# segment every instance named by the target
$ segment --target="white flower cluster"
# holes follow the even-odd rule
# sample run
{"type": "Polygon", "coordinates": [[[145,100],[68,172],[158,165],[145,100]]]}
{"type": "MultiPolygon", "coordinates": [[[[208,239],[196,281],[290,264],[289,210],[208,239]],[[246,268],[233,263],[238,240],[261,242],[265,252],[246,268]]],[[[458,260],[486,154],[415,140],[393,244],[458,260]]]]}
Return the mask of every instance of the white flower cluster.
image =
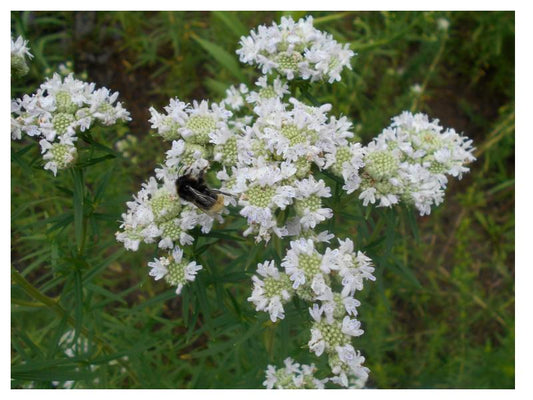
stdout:
{"type": "Polygon", "coordinates": [[[240,48],[236,51],[242,63],[255,64],[260,67],[263,74],[268,74],[274,70],[287,79],[301,78],[312,82],[326,79],[330,83],[341,80],[340,74],[344,67],[351,69],[350,60],[355,53],[349,49],[349,44],[342,45],[333,40],[332,36],[313,27],[313,18],[309,16],[296,22],[290,17],[282,17],[280,25],[274,22],[270,27],[262,25],[250,32],[250,36],[240,38],[240,48]]]}
{"type": "Polygon", "coordinates": [[[29,69],[26,58],[30,59],[34,57],[30,52],[27,46],[28,41],[24,40],[23,36],[18,36],[15,42],[11,36],[11,72],[13,76],[18,77],[24,76],[28,73],[29,69]]]}
{"type": "Polygon", "coordinates": [[[156,280],[163,278],[172,286],[177,286],[176,294],[180,294],[183,287],[188,281],[194,281],[196,274],[202,267],[194,262],[189,262],[183,255],[182,247],[190,245],[194,242],[194,238],[189,232],[198,226],[203,234],[210,232],[215,218],[222,220],[220,215],[212,216],[202,212],[193,205],[179,198],[176,187],[176,172],[166,167],[156,169],[156,177],[152,177],[146,182],[142,184],[142,188],[127,205],[128,209],[122,216],[121,230],[116,233],[116,238],[128,250],[137,251],[141,242],[148,243],[157,243],[158,248],[168,251],[167,255],[148,263],[150,270],[149,274],[156,280]]]}
{"type": "Polygon", "coordinates": [[[118,120],[126,121],[130,120],[129,112],[123,108],[121,103],[117,102],[118,92],[112,93],[105,87],[95,90],[95,84],[78,80],[71,74],[64,78],[57,73],[51,78],[46,80],[32,96],[24,95],[22,99],[13,100],[11,104],[11,133],[12,139],[21,139],[23,133],[39,138],[45,164],[44,169],[50,170],[56,175],[57,171],[69,167],[75,160],[78,154],[74,143],[77,139],[76,132],[88,130],[96,121],[106,125],[114,125],[118,120]]]}
{"type": "Polygon", "coordinates": [[[448,180],[447,175],[461,179],[462,175],[470,170],[465,164],[474,161],[472,140],[458,134],[452,129],[443,130],[436,120],[430,121],[427,115],[420,113],[414,115],[406,111],[393,118],[393,123],[379,135],[365,148],[364,167],[361,173],[360,198],[364,205],[377,202],[379,206],[390,206],[402,201],[417,208],[421,215],[430,214],[432,206],[438,206],[444,200],[444,190],[448,180]]]}
{"type": "Polygon", "coordinates": [[[320,379],[315,376],[317,369],[313,363],[309,365],[296,363],[292,358],[288,357],[284,361],[285,368],[277,368],[272,365],[268,365],[265,372],[266,378],[263,384],[267,389],[324,389],[327,383],[332,383],[350,389],[359,389],[364,387],[368,376],[360,377],[354,375],[350,376],[346,385],[339,381],[338,377],[328,377],[320,379]]]}
{"type": "Polygon", "coordinates": [[[230,129],[221,134],[210,136],[215,145],[213,158],[223,165],[217,176],[222,183],[221,190],[236,197],[241,215],[247,219],[249,228],[244,232],[245,236],[253,233],[258,241],[269,241],[273,232],[278,238],[312,231],[318,224],[332,217],[332,210],[324,206],[323,199],[331,197],[331,191],[324,181],[314,177],[315,170],[330,170],[345,178],[346,188],[358,185],[360,180],[358,169],[362,165],[363,153],[360,144],[349,143],[352,137],[351,124],[345,116],[339,119],[326,115],[332,105],[326,104],[320,107],[308,106],[293,98],[284,103],[283,96],[288,92],[287,85],[277,78],[270,85],[265,75],[255,83],[259,90],[247,92],[240,97],[247,110],[254,109],[246,121],[237,118],[235,124],[229,123],[230,129]]]}
{"type": "Polygon", "coordinates": [[[180,165],[185,166],[189,172],[198,172],[203,170],[209,165],[209,161],[213,156],[217,144],[223,142],[231,136],[227,122],[232,113],[216,103],[210,104],[205,100],[198,103],[194,101],[192,106],[176,98],[170,100],[170,104],[164,108],[166,114],[159,113],[154,107],[150,108],[152,126],[164,140],[172,142],[172,149],[167,152],[166,166],[170,168],[174,168],[180,165]]]}
{"type": "Polygon", "coordinates": [[[361,252],[355,252],[353,243],[350,239],[338,240],[339,246],[335,250],[327,246],[324,251],[317,250],[323,245],[323,241],[329,242],[333,235],[325,235],[321,238],[309,239],[302,238],[292,241],[281,263],[284,270],[280,271],[273,260],[258,264],[257,274],[253,278],[254,289],[248,301],[253,302],[257,311],[268,312],[272,321],[285,318],[284,306],[294,295],[313,306],[309,310],[313,321],[311,329],[311,338],[308,344],[310,351],[319,356],[326,354],[334,376],[327,380],[347,388],[355,381],[363,387],[368,375],[368,369],[362,366],[364,359],[359,352],[355,350],[351,343],[352,338],[363,334],[357,317],[357,307],[361,304],[354,296],[356,292],[362,290],[365,280],[376,280],[372,274],[374,270],[370,259],[361,252]]]}
{"type": "Polygon", "coordinates": [[[443,132],[437,121],[429,122],[426,115],[405,113],[395,118],[392,125],[365,147],[355,141],[351,123],[347,117],[330,116],[331,105],[309,106],[291,96],[287,80],[295,78],[336,81],[353,54],[346,45],[341,46],[328,35],[315,29],[310,18],[296,22],[284,17],[279,25],[261,26],[240,41],[242,46],[238,51],[241,61],[261,66],[264,74],[277,70],[279,76],[262,75],[251,89],[243,84],[229,88],[220,104],[204,101],[189,104],[174,98],[161,114],[152,107],[150,123],[160,136],[172,144],[163,165],[128,205],[117,239],[128,249],[136,250],[141,242],[156,244],[170,253],[149,263],[150,275],[176,286],[178,294],[187,282],[194,280],[201,266],[185,258],[183,248],[194,241],[191,230],[198,226],[207,234],[216,220],[223,222],[221,214],[230,213],[224,206],[219,214],[205,213],[178,196],[176,183],[180,175],[200,175],[209,170],[216,173],[225,207],[234,206],[247,223],[243,236],[253,235],[257,242],[268,242],[273,236],[292,239],[278,266],[274,259],[258,263],[249,300],[258,311],[268,312],[272,323],[284,318],[287,303],[296,297],[309,305],[311,325],[308,349],[317,356],[327,356],[332,376],[321,380],[314,378],[314,366],[299,365],[288,358],[281,370],[269,365],[265,387],[321,388],[327,382],[347,387],[363,387],[370,371],[363,366],[364,358],[352,345],[352,339],[363,334],[357,315],[358,302],[354,295],[363,289],[365,280],[375,280],[371,260],[355,248],[352,241],[336,239],[338,246],[327,246],[335,236],[319,229],[318,224],[333,218],[333,210],[327,206],[332,191],[320,174],[336,177],[347,194],[357,191],[364,205],[390,206],[403,201],[418,208],[422,214],[429,214],[431,206],[442,201],[448,175],[459,177],[469,169],[463,165],[473,160],[471,142],[450,129],[443,132]]]}
{"type": "MultiPolygon", "coordinates": [[[[205,234],[211,230],[215,217],[221,222],[225,208],[218,214],[205,213],[179,197],[176,182],[181,175],[198,175],[209,169],[215,169],[225,200],[225,206],[237,206],[241,216],[246,218],[248,227],[242,234],[255,236],[256,241],[269,241],[272,235],[294,238],[282,261],[283,271],[278,270],[273,260],[259,263],[250,300],[258,311],[267,311],[273,322],[284,317],[284,306],[294,295],[313,305],[311,317],[324,314],[323,319],[313,325],[309,347],[316,355],[327,354],[335,376],[322,381],[313,379],[311,372],[314,368],[288,362],[284,371],[271,375],[289,374],[295,387],[322,387],[325,381],[348,386],[353,379],[366,380],[367,370],[361,364],[364,359],[351,346],[351,338],[362,333],[355,318],[359,303],[354,297],[355,292],[362,289],[364,279],[373,279],[371,261],[361,253],[355,254],[351,240],[339,241],[339,248],[318,250],[335,236],[326,231],[314,233],[319,224],[333,217],[333,211],[323,203],[331,196],[331,190],[317,172],[326,170],[344,179],[344,190],[353,191],[360,185],[359,169],[363,166],[364,152],[360,144],[353,142],[352,123],[345,117],[328,116],[331,105],[309,106],[290,96],[286,78],[295,77],[285,70],[281,77],[260,77],[252,89],[243,84],[228,89],[226,98],[219,103],[210,103],[205,100],[188,104],[174,97],[162,112],[150,108],[152,126],[163,139],[171,143],[163,165],[128,205],[120,230],[115,236],[127,249],[137,250],[140,243],[155,243],[170,253],[149,263],[150,275],[157,279],[163,278],[180,292],[202,267],[184,257],[184,249],[194,241],[190,231],[199,225],[205,234]]],[[[330,81],[340,79],[339,73],[353,53],[312,27],[312,18],[295,23],[289,18],[284,18],[280,26],[275,25],[270,31],[279,33],[284,52],[300,52],[305,61],[299,65],[298,76],[313,80],[329,77],[330,81]]]]}
{"type": "MultiPolygon", "coordinates": [[[[227,208],[215,214],[203,212],[194,205],[180,198],[176,186],[179,176],[185,174],[197,175],[203,173],[214,159],[232,165],[236,162],[236,155],[230,144],[235,142],[228,120],[233,114],[225,108],[233,103],[228,100],[220,104],[204,101],[187,104],[176,98],[170,100],[170,104],[164,108],[165,112],[160,114],[154,107],[150,108],[152,126],[163,139],[172,143],[162,167],[155,170],[156,176],[149,179],[131,202],[127,203],[128,211],[122,215],[121,230],[116,233],[117,240],[123,243],[126,249],[136,251],[141,243],[157,243],[159,248],[168,250],[168,254],[149,263],[150,270],[149,274],[157,280],[164,278],[167,283],[177,287],[176,293],[180,294],[184,285],[190,281],[194,281],[197,272],[203,267],[186,259],[183,254],[183,248],[192,244],[195,238],[189,233],[198,226],[203,234],[210,233],[215,220],[222,222],[222,214],[227,213],[227,208]],[[227,156],[222,159],[216,155],[222,152],[227,156]]],[[[239,92],[235,89],[228,91],[228,99],[238,98],[239,92]]],[[[234,199],[227,197],[224,201],[228,204],[234,199]]],[[[245,86],[240,89],[246,93],[245,86]]]]}
{"type": "Polygon", "coordinates": [[[313,363],[309,365],[296,363],[290,358],[285,358],[284,363],[285,367],[277,369],[275,366],[269,365],[266,371],[266,379],[262,384],[268,389],[323,389],[328,379],[317,379],[314,375],[317,369],[313,363]]]}

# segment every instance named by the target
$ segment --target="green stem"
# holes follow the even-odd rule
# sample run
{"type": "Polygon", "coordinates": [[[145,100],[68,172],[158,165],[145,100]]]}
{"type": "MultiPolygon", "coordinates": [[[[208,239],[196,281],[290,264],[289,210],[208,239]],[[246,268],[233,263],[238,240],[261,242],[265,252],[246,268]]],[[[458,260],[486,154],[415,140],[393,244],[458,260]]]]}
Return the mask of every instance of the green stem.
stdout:
{"type": "Polygon", "coordinates": [[[316,107],[320,107],[321,103],[313,96],[309,93],[306,87],[302,86],[300,86],[300,89],[303,96],[307,99],[316,107]]]}
{"type": "Polygon", "coordinates": [[[84,170],[76,166],[72,171],[73,185],[73,198],[74,220],[74,226],[77,249],[79,256],[82,256],[85,248],[87,227],[87,219],[84,211],[85,193],[84,170]]]}
{"type": "Polygon", "coordinates": [[[425,91],[430,79],[440,60],[443,54],[448,37],[446,33],[441,42],[438,50],[429,68],[421,88],[420,92],[413,101],[410,111],[415,112],[418,108],[420,99],[425,91]]]}
{"type": "MultiPolygon", "coordinates": [[[[58,304],[57,300],[51,298],[43,294],[30,283],[13,267],[11,267],[11,276],[12,280],[20,286],[29,296],[43,304],[49,308],[53,310],[59,315],[63,317],[67,315],[66,311],[58,304]]],[[[70,323],[74,324],[74,319],[68,316],[67,319],[70,323]]]]}
{"type": "Polygon", "coordinates": [[[369,239],[368,238],[368,243],[371,243],[376,240],[382,229],[385,224],[385,218],[384,218],[381,216],[379,216],[378,221],[375,226],[373,231],[369,239]]]}

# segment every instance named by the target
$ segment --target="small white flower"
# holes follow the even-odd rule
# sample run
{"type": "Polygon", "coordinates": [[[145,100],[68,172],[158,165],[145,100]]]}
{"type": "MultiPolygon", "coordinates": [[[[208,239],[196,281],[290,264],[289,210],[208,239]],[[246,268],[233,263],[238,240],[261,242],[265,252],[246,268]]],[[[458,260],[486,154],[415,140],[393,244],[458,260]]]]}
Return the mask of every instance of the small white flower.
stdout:
{"type": "Polygon", "coordinates": [[[14,56],[33,58],[33,56],[29,51],[29,49],[27,45],[28,41],[23,38],[22,36],[18,36],[16,40],[14,42],[12,37],[11,40],[11,55],[14,56]]]}
{"type": "Polygon", "coordinates": [[[152,262],[148,263],[148,265],[151,269],[149,275],[154,277],[155,281],[164,278],[169,285],[173,286],[177,286],[176,294],[180,294],[185,284],[195,280],[197,271],[201,270],[202,266],[183,258],[183,250],[177,247],[175,247],[168,257],[163,257],[152,262]]]}
{"type": "Polygon", "coordinates": [[[285,269],[290,278],[293,282],[293,286],[296,290],[301,286],[305,285],[311,289],[317,295],[319,295],[329,288],[328,275],[331,265],[323,261],[323,257],[314,247],[314,242],[310,239],[302,239],[304,238],[290,242],[290,248],[287,252],[281,264],[285,269]]]}
{"type": "Polygon", "coordinates": [[[322,295],[316,297],[321,301],[323,310],[326,317],[330,320],[344,317],[346,313],[352,316],[357,316],[357,307],[361,304],[358,300],[354,298],[348,293],[337,293],[327,289],[322,295]]]}
{"type": "Polygon", "coordinates": [[[255,84],[259,87],[259,91],[250,91],[246,98],[246,101],[251,104],[258,103],[260,104],[273,101],[275,102],[281,100],[285,94],[288,94],[289,92],[287,83],[278,78],[274,79],[273,83],[270,85],[268,82],[268,78],[265,74],[257,80],[255,84]]]}
{"type": "Polygon", "coordinates": [[[222,106],[227,106],[234,111],[241,109],[245,104],[245,100],[244,96],[249,92],[247,86],[241,83],[238,88],[234,86],[230,86],[226,91],[226,98],[219,104],[222,106]]]}
{"type": "Polygon", "coordinates": [[[254,303],[257,311],[265,311],[269,313],[272,322],[276,322],[276,319],[284,319],[284,311],[283,304],[290,300],[292,293],[291,283],[288,277],[285,273],[280,273],[276,267],[273,261],[258,264],[257,272],[259,276],[255,274],[252,278],[254,285],[252,294],[247,300],[254,303]]]}
{"type": "Polygon", "coordinates": [[[323,180],[316,181],[312,176],[297,182],[296,183],[295,209],[300,218],[299,222],[303,227],[305,229],[314,229],[317,224],[333,216],[333,213],[331,209],[322,207],[322,202],[321,198],[326,198],[331,197],[330,188],[326,186],[323,180]]]}
{"type": "Polygon", "coordinates": [[[29,69],[26,58],[30,59],[34,57],[29,51],[27,44],[28,42],[21,37],[23,36],[19,36],[14,42],[11,36],[11,71],[14,76],[19,77],[27,74],[29,69]]]}
{"type": "Polygon", "coordinates": [[[345,316],[342,323],[342,332],[348,335],[353,336],[358,336],[363,335],[364,331],[360,329],[361,324],[359,320],[354,319],[350,319],[350,317],[349,316],[345,316]]]}

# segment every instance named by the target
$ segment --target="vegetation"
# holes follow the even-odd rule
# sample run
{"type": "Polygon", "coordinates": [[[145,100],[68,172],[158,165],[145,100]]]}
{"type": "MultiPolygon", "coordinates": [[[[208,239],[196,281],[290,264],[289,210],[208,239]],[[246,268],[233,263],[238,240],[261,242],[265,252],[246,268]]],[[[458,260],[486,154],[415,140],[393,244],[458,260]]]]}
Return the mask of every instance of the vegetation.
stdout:
{"type": "MultiPolygon", "coordinates": [[[[154,257],[155,249],[145,245],[137,252],[128,252],[114,239],[125,204],[164,157],[165,145],[150,132],[148,107],[162,108],[175,95],[184,101],[222,98],[229,84],[252,83],[257,76],[253,69],[239,63],[235,52],[240,37],[259,24],[268,24],[289,13],[296,19],[309,13],[249,12],[12,12],[12,36],[24,35],[34,56],[28,75],[12,84],[11,98],[31,94],[60,63],[71,60],[76,74],[120,93],[120,99],[133,116],[131,124],[92,131],[100,147],[86,145],[80,156],[86,167],[60,171],[57,177],[42,168],[39,145],[28,137],[11,145],[12,388],[47,388],[68,385],[78,388],[260,388],[267,364],[280,365],[288,355],[304,363],[318,362],[304,346],[309,332],[300,315],[308,311],[295,301],[287,309],[287,318],[275,324],[246,301],[251,292],[251,277],[258,262],[276,257],[276,253],[241,236],[243,222],[236,219],[205,236],[198,232],[194,252],[204,268],[181,295],[149,277],[146,264],[154,257]],[[131,134],[137,141],[126,156],[116,148],[116,143],[131,134]],[[66,350],[64,334],[71,330],[76,347],[66,350]]],[[[349,236],[375,261],[377,281],[362,292],[359,314],[366,334],[356,341],[371,371],[368,388],[514,388],[514,12],[312,12],[316,26],[357,51],[352,71],[344,72],[342,82],[314,89],[313,97],[333,105],[333,114],[351,117],[361,140],[366,143],[403,110],[421,111],[475,140],[477,160],[463,180],[450,183],[444,204],[424,218],[407,209],[362,208],[356,196],[333,196],[329,201],[344,212],[330,223],[339,236],[349,236]]]]}

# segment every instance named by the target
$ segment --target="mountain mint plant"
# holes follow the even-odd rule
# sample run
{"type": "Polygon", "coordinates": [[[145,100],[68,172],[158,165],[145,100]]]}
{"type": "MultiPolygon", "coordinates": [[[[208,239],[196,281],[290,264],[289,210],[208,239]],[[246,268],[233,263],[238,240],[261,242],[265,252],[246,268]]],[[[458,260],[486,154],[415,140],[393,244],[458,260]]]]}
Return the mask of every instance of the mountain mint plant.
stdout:
{"type": "MultiPolygon", "coordinates": [[[[148,274],[156,280],[164,280],[179,296],[204,268],[196,261],[192,247],[200,233],[206,235],[222,224],[241,218],[245,227],[241,233],[257,246],[272,249],[274,254],[253,267],[247,306],[265,314],[274,325],[287,317],[290,305],[296,303],[305,310],[306,324],[300,328],[307,336],[301,343],[318,362],[307,365],[296,362],[286,353],[283,367],[266,366],[264,386],[268,388],[322,388],[326,387],[363,388],[371,371],[364,365],[365,358],[356,347],[357,339],[364,334],[358,313],[359,295],[367,282],[376,280],[374,262],[356,245],[357,238],[337,237],[333,222],[341,211],[336,200],[341,196],[364,207],[393,207],[402,204],[426,216],[444,200],[446,185],[451,177],[460,179],[474,159],[472,141],[423,114],[405,111],[392,119],[392,123],[366,145],[356,138],[350,117],[336,114],[333,104],[321,104],[307,91],[315,84],[333,84],[352,68],[353,50],[313,26],[313,17],[297,20],[285,17],[269,26],[262,25],[240,40],[237,54],[241,62],[257,67],[261,74],[255,81],[228,87],[225,98],[218,102],[206,99],[187,102],[176,96],[160,111],[151,106],[149,122],[156,134],[168,145],[163,161],[127,203],[115,238],[128,250],[137,251],[142,243],[155,245],[157,253],[153,260],[147,262],[148,274]],[[181,196],[177,179],[184,176],[199,180],[204,176],[211,189],[209,200],[216,201],[217,208],[199,207],[181,196]]],[[[117,99],[118,93],[75,79],[73,75],[55,74],[41,85],[34,94],[13,100],[11,106],[11,137],[18,141],[25,135],[39,139],[45,169],[54,173],[75,166],[78,156],[77,139],[97,123],[108,126],[131,119],[129,113],[117,99]]],[[[26,57],[31,58],[26,42],[20,36],[12,45],[12,74],[17,77],[27,72],[26,57]]],[[[120,140],[115,145],[120,152],[134,157],[135,141],[120,140]]],[[[83,242],[78,253],[83,255],[83,242]]]]}
{"type": "Polygon", "coordinates": [[[107,126],[113,125],[118,121],[130,121],[129,112],[123,108],[121,103],[116,101],[118,97],[118,92],[113,93],[106,88],[95,89],[95,83],[87,83],[74,78],[73,74],[63,77],[56,73],[53,77],[46,80],[32,96],[25,95],[21,98],[13,100],[11,104],[11,135],[13,140],[20,140],[24,134],[38,138],[45,163],[44,169],[51,170],[55,176],[58,171],[73,165],[77,158],[77,149],[75,143],[78,139],[77,132],[84,132],[97,122],[107,126]]]}
{"type": "Polygon", "coordinates": [[[195,240],[192,230],[198,226],[204,234],[226,219],[232,208],[247,221],[243,236],[253,236],[258,245],[286,239],[288,244],[280,261],[266,260],[258,264],[248,300],[257,311],[267,313],[273,323],[285,318],[287,305],[297,299],[308,307],[308,349],[318,357],[326,357],[331,371],[318,371],[315,366],[296,363],[289,356],[283,369],[268,365],[264,385],[268,388],[323,388],[327,383],[346,387],[364,387],[370,370],[362,365],[365,359],[352,343],[363,334],[357,308],[361,304],[356,295],[368,280],[375,281],[373,261],[357,249],[351,238],[339,238],[319,225],[335,217],[335,211],[326,205],[333,192],[321,175],[326,173],[343,183],[341,189],[365,206],[391,207],[400,203],[416,208],[422,216],[430,213],[432,208],[442,203],[448,177],[460,177],[469,170],[466,164],[474,160],[471,141],[422,114],[402,113],[367,145],[357,142],[348,116],[334,116],[332,104],[310,105],[294,97],[308,89],[305,81],[331,83],[341,80],[341,72],[351,68],[350,60],[354,55],[348,44],[340,45],[328,34],[314,28],[312,16],[296,21],[284,16],[279,24],[260,26],[241,39],[237,52],[241,62],[257,66],[263,74],[251,87],[243,83],[229,88],[220,103],[204,100],[190,104],[173,97],[163,111],[150,108],[152,127],[169,145],[165,160],[128,204],[117,239],[128,249],[136,251],[141,243],[155,243],[166,254],[148,263],[150,275],[176,287],[176,294],[203,269],[185,254],[194,254],[187,249],[195,240]],[[212,170],[221,184],[218,190],[224,194],[224,208],[218,213],[205,212],[178,196],[176,181],[183,174],[197,174],[212,170]]]}

